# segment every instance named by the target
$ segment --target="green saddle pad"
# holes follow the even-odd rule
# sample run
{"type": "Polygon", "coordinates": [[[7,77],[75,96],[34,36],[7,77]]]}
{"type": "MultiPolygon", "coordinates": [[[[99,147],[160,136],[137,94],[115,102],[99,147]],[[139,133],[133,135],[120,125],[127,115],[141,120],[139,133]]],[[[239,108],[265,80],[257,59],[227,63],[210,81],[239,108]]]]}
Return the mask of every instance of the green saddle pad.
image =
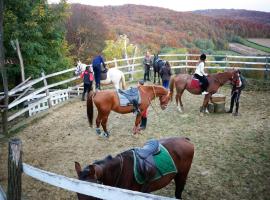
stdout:
{"type": "MultiPolygon", "coordinates": [[[[156,155],[154,155],[154,161],[156,165],[157,169],[157,171],[155,175],[151,181],[157,180],[158,179],[165,175],[172,173],[177,173],[177,170],[173,160],[166,148],[162,145],[160,143],[160,153],[156,155]]],[[[134,162],[134,175],[136,180],[139,184],[143,184],[145,183],[145,179],[139,172],[136,166],[137,166],[137,161],[134,150],[133,152],[134,162]]]]}

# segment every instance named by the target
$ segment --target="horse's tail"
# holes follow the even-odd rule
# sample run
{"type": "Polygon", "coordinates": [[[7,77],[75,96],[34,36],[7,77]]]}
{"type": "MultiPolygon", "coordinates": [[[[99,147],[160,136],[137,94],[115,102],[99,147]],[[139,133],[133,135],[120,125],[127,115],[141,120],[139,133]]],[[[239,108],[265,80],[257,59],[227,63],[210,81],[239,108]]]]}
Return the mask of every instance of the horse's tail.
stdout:
{"type": "Polygon", "coordinates": [[[125,76],[123,72],[121,75],[121,76],[122,89],[125,89],[126,87],[125,76]]]}
{"type": "Polygon", "coordinates": [[[176,75],[172,75],[174,76],[171,76],[170,81],[170,86],[169,84],[170,92],[170,96],[172,102],[173,99],[173,94],[174,90],[175,80],[176,75]]]}
{"type": "Polygon", "coordinates": [[[92,126],[93,128],[93,109],[94,111],[93,106],[93,98],[95,93],[92,91],[90,91],[90,92],[87,99],[87,112],[88,120],[91,128],[92,126]]]}

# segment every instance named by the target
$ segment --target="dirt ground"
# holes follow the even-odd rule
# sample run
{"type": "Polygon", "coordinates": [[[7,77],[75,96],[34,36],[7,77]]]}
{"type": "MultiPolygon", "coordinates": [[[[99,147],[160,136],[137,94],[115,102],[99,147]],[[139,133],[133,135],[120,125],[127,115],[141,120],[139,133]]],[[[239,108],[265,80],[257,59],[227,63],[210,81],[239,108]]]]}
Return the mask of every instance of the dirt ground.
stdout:
{"type": "Polygon", "coordinates": [[[260,45],[265,46],[270,48],[270,39],[262,38],[249,38],[248,40],[252,42],[256,43],[260,45]]]}
{"type": "MultiPolygon", "coordinates": [[[[269,199],[270,193],[270,98],[269,92],[251,92],[243,91],[240,106],[240,116],[234,117],[230,114],[210,114],[203,117],[199,115],[199,108],[202,102],[203,96],[196,96],[185,92],[183,99],[185,113],[181,114],[177,111],[174,103],[170,104],[167,110],[163,111],[154,104],[157,111],[150,108],[147,128],[141,135],[133,136],[131,132],[135,118],[132,114],[123,115],[111,113],[109,121],[109,128],[112,134],[108,140],[95,135],[95,130],[90,128],[87,121],[85,102],[77,100],[68,103],[54,110],[49,111],[48,115],[32,123],[17,133],[14,137],[19,137],[23,143],[23,162],[45,170],[66,176],[75,178],[74,161],[80,162],[83,166],[110,154],[114,155],[132,147],[142,146],[147,139],[154,138],[161,138],[175,136],[185,136],[190,138],[195,147],[195,155],[183,195],[183,199],[215,200],[220,199],[236,200],[241,199],[254,199],[258,200],[269,199]]],[[[28,199],[40,200],[49,199],[76,199],[76,194],[45,184],[23,175],[23,198],[28,199]]],[[[2,139],[0,146],[0,183],[5,189],[7,184],[7,141],[2,139]]],[[[174,184],[173,182],[165,188],[154,193],[160,195],[174,197],[174,184]]],[[[226,106],[229,106],[229,89],[222,88],[221,93],[226,94],[226,106]]]]}
{"type": "Polygon", "coordinates": [[[229,46],[230,50],[234,51],[243,55],[269,55],[269,53],[253,48],[237,43],[229,43],[229,46]]]}

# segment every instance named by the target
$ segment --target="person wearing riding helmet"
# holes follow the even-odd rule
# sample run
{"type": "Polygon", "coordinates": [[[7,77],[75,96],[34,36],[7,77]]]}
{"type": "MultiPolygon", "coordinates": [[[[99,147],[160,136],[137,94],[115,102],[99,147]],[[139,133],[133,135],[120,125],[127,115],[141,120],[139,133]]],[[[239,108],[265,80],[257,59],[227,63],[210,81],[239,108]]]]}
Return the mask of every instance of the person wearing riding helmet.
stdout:
{"type": "Polygon", "coordinates": [[[202,84],[201,86],[202,90],[202,94],[204,95],[208,94],[207,89],[209,84],[207,78],[208,74],[204,72],[204,71],[206,56],[205,54],[201,54],[200,57],[200,59],[199,63],[196,67],[196,69],[194,75],[195,78],[199,79],[200,83],[202,84]]]}
{"type": "Polygon", "coordinates": [[[94,78],[93,77],[93,70],[91,66],[87,66],[85,70],[80,76],[83,80],[84,86],[84,90],[82,94],[82,101],[86,100],[85,99],[85,93],[89,94],[87,93],[91,92],[89,91],[92,90],[92,83],[94,78]]]}

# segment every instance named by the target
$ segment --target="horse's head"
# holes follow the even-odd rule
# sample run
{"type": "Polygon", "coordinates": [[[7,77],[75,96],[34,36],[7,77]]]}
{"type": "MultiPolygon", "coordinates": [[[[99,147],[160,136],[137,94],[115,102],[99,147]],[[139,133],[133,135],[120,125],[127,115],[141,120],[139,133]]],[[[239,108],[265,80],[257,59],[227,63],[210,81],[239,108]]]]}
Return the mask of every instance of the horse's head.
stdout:
{"type": "MultiPolygon", "coordinates": [[[[100,183],[102,184],[104,180],[103,174],[104,166],[105,166],[107,162],[112,160],[112,156],[110,155],[105,158],[105,159],[98,161],[97,161],[90,165],[86,166],[83,170],[78,162],[75,162],[75,169],[77,173],[79,181],[80,180],[95,183],[100,183]]],[[[77,193],[78,199],[81,200],[88,200],[97,199],[99,198],[92,197],[77,193]]]]}
{"type": "Polygon", "coordinates": [[[162,110],[166,109],[171,97],[170,95],[170,91],[166,90],[166,94],[160,96],[159,98],[160,102],[160,106],[162,110]]]}
{"type": "Polygon", "coordinates": [[[240,71],[238,70],[233,70],[232,73],[231,84],[238,86],[239,86],[240,82],[240,71]]]}
{"type": "Polygon", "coordinates": [[[81,74],[82,73],[82,69],[81,64],[82,64],[80,60],[77,62],[77,65],[75,69],[74,74],[77,76],[81,74]]]}

